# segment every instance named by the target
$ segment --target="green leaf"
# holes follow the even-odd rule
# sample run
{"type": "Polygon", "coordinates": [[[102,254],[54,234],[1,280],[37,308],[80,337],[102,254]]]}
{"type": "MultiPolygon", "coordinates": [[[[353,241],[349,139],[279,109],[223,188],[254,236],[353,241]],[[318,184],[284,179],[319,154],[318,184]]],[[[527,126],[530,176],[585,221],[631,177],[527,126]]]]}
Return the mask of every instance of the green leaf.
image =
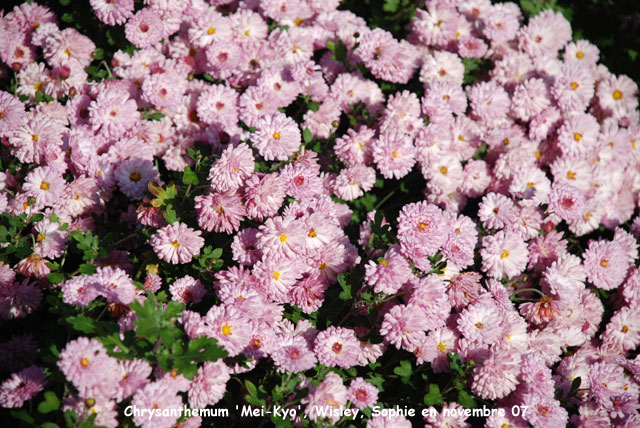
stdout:
{"type": "Polygon", "coordinates": [[[155,112],[147,115],[146,114],[146,119],[150,121],[159,121],[166,115],[160,112],[155,112]]]}
{"type": "Polygon", "coordinates": [[[74,19],[72,14],[70,13],[64,13],[61,18],[61,21],[67,23],[69,23],[73,22],[74,19]]]}
{"type": "Polygon", "coordinates": [[[462,390],[458,392],[458,395],[457,402],[465,408],[468,409],[472,409],[477,407],[477,402],[473,396],[467,392],[463,390],[462,390]]]}
{"type": "Polygon", "coordinates": [[[47,275],[47,280],[48,280],[50,284],[58,284],[64,281],[65,277],[63,273],[57,272],[53,272],[47,275]]]}
{"type": "Polygon", "coordinates": [[[393,372],[399,376],[403,378],[408,378],[411,376],[412,372],[412,366],[410,362],[406,360],[402,360],[404,361],[400,361],[400,365],[394,368],[393,372]]]}
{"type": "Polygon", "coordinates": [[[79,272],[86,275],[92,275],[96,272],[97,268],[97,266],[90,264],[84,263],[79,266],[79,272]]]}
{"type": "Polygon", "coordinates": [[[336,47],[334,42],[327,40],[326,45],[328,49],[332,52],[335,52],[336,47]]]}
{"type": "Polygon", "coordinates": [[[34,223],[36,223],[42,221],[44,218],[44,214],[40,213],[36,214],[34,214],[34,215],[30,217],[29,222],[34,223]]]}
{"type": "Polygon", "coordinates": [[[311,143],[313,139],[313,135],[309,128],[305,128],[303,131],[302,135],[303,137],[303,141],[307,144],[311,143]]]}
{"type": "Polygon", "coordinates": [[[573,395],[580,387],[581,383],[581,377],[576,377],[572,382],[570,390],[569,395],[573,395]]]}
{"type": "Polygon", "coordinates": [[[45,414],[47,414],[53,411],[58,409],[60,406],[60,401],[57,397],[55,393],[51,391],[45,391],[44,396],[45,400],[40,403],[37,407],[38,412],[45,414]]]}
{"type": "Polygon", "coordinates": [[[52,422],[44,422],[41,426],[41,428],[59,428],[59,425],[52,422]]]}
{"type": "Polygon", "coordinates": [[[385,0],[385,2],[383,5],[383,10],[386,12],[390,13],[394,13],[398,11],[400,4],[400,0],[385,0]]]}
{"type": "Polygon", "coordinates": [[[249,380],[245,380],[245,387],[250,395],[253,396],[257,396],[257,389],[254,384],[250,381],[249,380]]]}
{"type": "Polygon", "coordinates": [[[215,248],[211,254],[211,258],[218,259],[222,256],[223,251],[222,248],[215,248]]]}
{"type": "Polygon", "coordinates": [[[32,418],[29,414],[26,409],[21,409],[23,410],[11,410],[10,413],[13,418],[19,420],[23,421],[35,426],[35,419],[32,418]]]}
{"type": "Polygon", "coordinates": [[[163,214],[164,219],[169,223],[171,224],[179,220],[179,219],[176,212],[171,204],[170,204],[166,206],[165,211],[163,214]]]}
{"type": "Polygon", "coordinates": [[[443,398],[441,394],[439,386],[436,384],[429,384],[429,393],[425,394],[423,400],[425,405],[429,406],[433,406],[443,404],[443,398]]]}
{"type": "Polygon", "coordinates": [[[342,290],[339,294],[339,298],[344,301],[351,300],[353,296],[352,297],[352,293],[351,288],[352,288],[351,284],[347,283],[346,279],[345,278],[345,274],[340,274],[339,273],[338,278],[339,283],[342,288],[342,290]]]}
{"type": "Polygon", "coordinates": [[[320,102],[310,101],[307,106],[308,106],[309,110],[316,112],[319,110],[320,102]]]}

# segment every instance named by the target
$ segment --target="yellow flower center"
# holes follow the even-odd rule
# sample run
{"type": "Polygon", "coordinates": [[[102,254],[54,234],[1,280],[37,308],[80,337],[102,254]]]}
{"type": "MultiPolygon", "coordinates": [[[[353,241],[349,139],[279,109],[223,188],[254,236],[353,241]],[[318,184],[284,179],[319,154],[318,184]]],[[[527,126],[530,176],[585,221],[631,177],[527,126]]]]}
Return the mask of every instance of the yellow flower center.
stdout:
{"type": "Polygon", "coordinates": [[[527,185],[528,189],[529,188],[535,187],[535,184],[532,182],[528,182],[527,185]]]}
{"type": "Polygon", "coordinates": [[[294,22],[295,25],[298,26],[301,24],[302,20],[300,18],[296,18],[294,22]]]}
{"type": "Polygon", "coordinates": [[[231,329],[232,328],[228,325],[224,325],[222,328],[222,334],[225,335],[230,335],[232,334],[231,329]]]}
{"type": "Polygon", "coordinates": [[[582,139],[582,134],[578,133],[574,133],[574,140],[578,142],[582,139]]]}
{"type": "Polygon", "coordinates": [[[448,171],[447,167],[444,166],[440,168],[440,173],[444,175],[446,175],[448,171]]]}
{"type": "Polygon", "coordinates": [[[50,186],[50,184],[48,182],[44,181],[43,180],[40,186],[40,189],[43,190],[49,190],[50,186]]]}
{"type": "Polygon", "coordinates": [[[576,52],[576,56],[578,59],[582,59],[584,57],[584,53],[582,51],[578,51],[576,52]]]}
{"type": "Polygon", "coordinates": [[[386,259],[382,259],[380,262],[380,266],[381,264],[384,268],[385,267],[388,265],[388,261],[386,259]]]}
{"type": "Polygon", "coordinates": [[[567,176],[567,178],[572,180],[575,179],[576,173],[572,171],[568,171],[567,176]]]}
{"type": "Polygon", "coordinates": [[[602,260],[601,260],[600,264],[602,265],[600,266],[606,267],[608,265],[608,261],[604,259],[602,260]]]}
{"type": "Polygon", "coordinates": [[[437,349],[439,352],[443,352],[446,351],[447,348],[445,344],[441,342],[437,344],[437,349]]]}
{"type": "Polygon", "coordinates": [[[287,239],[287,235],[285,234],[281,235],[279,238],[280,242],[285,242],[287,239]]]}
{"type": "Polygon", "coordinates": [[[272,274],[272,275],[275,280],[279,280],[280,274],[278,271],[274,271],[272,274]]]}
{"type": "Polygon", "coordinates": [[[33,134],[32,136],[32,140],[35,142],[37,142],[39,140],[39,136],[37,134],[33,134]]]}
{"type": "Polygon", "coordinates": [[[281,133],[277,132],[273,134],[273,138],[277,140],[281,139],[280,138],[280,134],[281,133]]]}
{"type": "Polygon", "coordinates": [[[215,28],[211,27],[209,27],[207,31],[207,32],[209,35],[213,35],[215,32],[215,28]]]}
{"type": "Polygon", "coordinates": [[[509,255],[509,251],[507,250],[505,250],[500,256],[501,259],[507,258],[509,255]]]}
{"type": "Polygon", "coordinates": [[[174,240],[171,245],[176,248],[178,248],[180,245],[177,240],[174,240]]]}
{"type": "Polygon", "coordinates": [[[619,90],[615,90],[612,95],[615,100],[619,100],[621,99],[623,95],[621,91],[619,90]]]}
{"type": "Polygon", "coordinates": [[[621,332],[626,334],[628,332],[629,328],[627,325],[624,325],[621,330],[621,332]]]}
{"type": "Polygon", "coordinates": [[[397,150],[396,152],[395,150],[392,154],[392,155],[393,158],[397,158],[398,154],[397,150]]]}
{"type": "Polygon", "coordinates": [[[475,324],[476,328],[481,329],[485,328],[484,327],[484,324],[482,322],[478,322],[475,324]]]}
{"type": "Polygon", "coordinates": [[[46,236],[41,233],[40,232],[37,236],[37,241],[40,242],[44,240],[46,236]]]}
{"type": "MultiPolygon", "coordinates": [[[[38,81],[40,82],[37,82],[34,86],[35,91],[39,91],[42,85],[42,82],[38,81]]],[[[1,115],[0,117],[1,119],[1,115]]]]}
{"type": "Polygon", "coordinates": [[[80,362],[83,367],[87,367],[89,364],[89,360],[85,358],[82,358],[80,362]]]}
{"type": "Polygon", "coordinates": [[[573,81],[571,83],[571,87],[574,91],[578,89],[579,85],[577,82],[573,81]]]}
{"type": "Polygon", "coordinates": [[[139,172],[135,171],[131,173],[129,177],[131,181],[136,182],[137,182],[141,179],[141,175],[139,172]]]}
{"type": "Polygon", "coordinates": [[[72,55],[69,49],[65,49],[64,52],[68,57],[71,57],[72,55]]]}
{"type": "Polygon", "coordinates": [[[308,237],[315,238],[317,235],[318,234],[314,231],[316,230],[312,228],[308,234],[308,237]]]}

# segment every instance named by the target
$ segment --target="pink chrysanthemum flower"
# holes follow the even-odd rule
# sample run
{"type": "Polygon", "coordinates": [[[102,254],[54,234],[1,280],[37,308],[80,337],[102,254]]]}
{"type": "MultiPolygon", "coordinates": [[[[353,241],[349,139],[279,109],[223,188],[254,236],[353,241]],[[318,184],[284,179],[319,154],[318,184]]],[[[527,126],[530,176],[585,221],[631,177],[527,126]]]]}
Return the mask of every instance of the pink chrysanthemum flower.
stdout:
{"type": "Polygon", "coordinates": [[[497,193],[487,193],[483,198],[479,206],[478,214],[478,218],[482,221],[485,228],[494,229],[501,229],[515,221],[516,217],[516,212],[513,200],[504,195],[497,193]]]}
{"type": "Polygon", "coordinates": [[[216,339],[220,345],[224,347],[230,356],[234,356],[238,354],[248,345],[251,338],[251,333],[248,320],[237,310],[232,306],[213,306],[207,313],[204,319],[208,326],[208,335],[216,339]]]}
{"type": "Polygon", "coordinates": [[[511,112],[518,118],[524,121],[528,121],[540,113],[546,108],[550,106],[550,99],[547,86],[543,79],[533,78],[516,86],[511,102],[511,112]]]}
{"type": "Polygon", "coordinates": [[[615,313],[607,325],[606,330],[602,336],[603,343],[622,347],[626,352],[635,349],[640,343],[640,309],[637,305],[633,307],[624,307],[615,313]]]}
{"type": "Polygon", "coordinates": [[[394,178],[399,179],[408,174],[414,166],[416,159],[416,150],[410,137],[405,134],[394,132],[384,132],[377,139],[372,142],[372,151],[374,162],[384,177],[388,179],[394,178]]]}
{"type": "Polygon", "coordinates": [[[375,135],[375,131],[363,126],[356,131],[352,129],[347,130],[346,134],[336,139],[334,149],[338,157],[341,161],[350,165],[369,163],[373,162],[371,151],[371,144],[375,135]]]}
{"type": "Polygon", "coordinates": [[[528,405],[529,411],[523,417],[535,427],[544,428],[554,428],[564,426],[566,426],[568,421],[568,412],[562,407],[558,401],[553,398],[543,397],[536,394],[532,394],[529,396],[530,400],[522,404],[528,405]]]}
{"type": "Polygon", "coordinates": [[[549,210],[552,211],[562,219],[568,222],[576,219],[583,215],[585,207],[585,197],[583,192],[571,186],[561,183],[555,183],[549,196],[549,210]]]}
{"type": "Polygon", "coordinates": [[[294,285],[302,276],[304,269],[300,264],[291,259],[283,258],[267,257],[255,265],[253,271],[254,275],[258,280],[264,292],[276,300],[283,300],[294,285]]]}
{"type": "Polygon", "coordinates": [[[134,423],[143,428],[156,428],[160,426],[172,426],[177,422],[183,405],[182,398],[177,394],[177,390],[168,386],[166,381],[161,380],[147,384],[145,387],[136,392],[131,402],[132,405],[139,409],[162,409],[159,414],[154,412],[151,416],[147,413],[138,412],[133,418],[134,423]]]}
{"type": "Polygon", "coordinates": [[[501,330],[501,323],[502,319],[499,314],[496,305],[492,303],[477,303],[470,306],[463,311],[457,321],[458,328],[465,337],[472,341],[491,345],[497,340],[501,330]]]}
{"type": "Polygon", "coordinates": [[[473,393],[484,399],[494,400],[503,398],[515,390],[518,383],[518,376],[520,372],[520,354],[507,349],[501,349],[499,348],[494,350],[489,358],[482,362],[482,364],[474,368],[473,373],[473,381],[471,389],[473,393]]]}
{"type": "Polygon", "coordinates": [[[15,130],[20,127],[26,116],[25,111],[24,104],[20,102],[17,98],[5,91],[0,91],[0,136],[8,136],[15,130]]]}
{"type": "Polygon", "coordinates": [[[88,276],[76,276],[66,281],[61,285],[63,297],[63,301],[68,304],[76,305],[85,307],[99,296],[99,294],[94,282],[90,280],[88,276]]]}
{"type": "Polygon", "coordinates": [[[638,87],[636,83],[627,76],[611,76],[598,83],[597,95],[600,106],[605,110],[610,111],[619,116],[636,109],[638,105],[638,87]]]}
{"type": "Polygon", "coordinates": [[[175,264],[187,263],[191,261],[194,255],[198,254],[204,245],[204,240],[201,236],[201,231],[197,231],[190,228],[184,223],[177,222],[166,226],[160,229],[148,240],[159,258],[170,263],[175,264]]]}
{"type": "Polygon", "coordinates": [[[101,387],[103,383],[111,383],[113,376],[118,370],[117,361],[108,355],[103,345],[98,340],[81,337],[67,343],[65,347],[59,354],[58,366],[67,379],[73,383],[83,396],[95,388],[101,387]]]}
{"type": "Polygon", "coordinates": [[[591,241],[583,256],[584,262],[584,266],[588,280],[597,287],[607,290],[613,289],[619,286],[623,281],[630,265],[629,260],[621,246],[615,241],[591,241]]]}
{"type": "Polygon", "coordinates": [[[157,73],[147,77],[142,84],[142,99],[159,109],[173,109],[178,108],[181,104],[185,88],[184,81],[179,78],[173,77],[166,73],[157,73]]]}
{"type": "Polygon", "coordinates": [[[131,198],[137,199],[142,197],[147,188],[150,181],[159,182],[159,175],[154,165],[150,160],[137,158],[123,160],[114,171],[114,176],[120,189],[123,193],[131,198]]]}
{"type": "MultiPolygon", "coordinates": [[[[405,205],[398,216],[398,238],[404,251],[409,254],[413,254],[412,248],[419,248],[425,256],[430,256],[436,253],[441,246],[446,242],[449,232],[446,220],[441,210],[435,205],[423,201],[405,205]]],[[[431,264],[410,256],[417,267],[423,270],[431,270],[431,264]]]]}
{"type": "Polygon", "coordinates": [[[600,131],[600,127],[595,117],[589,114],[578,114],[567,119],[558,130],[558,146],[566,156],[582,157],[593,151],[600,131]]]}
{"type": "Polygon", "coordinates": [[[301,402],[307,406],[304,411],[308,418],[314,422],[318,422],[325,418],[331,423],[336,424],[340,418],[338,410],[344,407],[347,401],[347,389],[344,385],[341,377],[336,372],[329,372],[318,386],[310,389],[309,394],[301,402]]]}
{"type": "Polygon", "coordinates": [[[258,237],[258,246],[266,256],[279,258],[283,257],[295,259],[297,255],[301,253],[304,245],[305,232],[302,223],[292,218],[273,217],[266,220],[264,224],[259,227],[258,237]]]}
{"type": "Polygon", "coordinates": [[[264,116],[256,122],[257,131],[251,137],[254,146],[265,160],[286,160],[298,150],[301,142],[301,135],[300,130],[297,125],[293,120],[282,113],[277,112],[270,116],[264,116]]]}
{"type": "MultiPolygon", "coordinates": [[[[414,288],[408,303],[410,305],[416,305],[422,309],[429,330],[441,327],[445,325],[450,315],[451,307],[447,293],[447,287],[443,281],[435,275],[429,275],[429,276],[411,281],[414,288]]],[[[450,285],[449,290],[452,290],[450,285]]]]}
{"type": "Polygon", "coordinates": [[[317,364],[317,360],[315,354],[310,350],[306,340],[301,336],[287,336],[271,354],[274,364],[280,372],[293,373],[309,370],[317,364]]]}
{"type": "Polygon", "coordinates": [[[525,270],[528,259],[528,251],[526,243],[522,239],[522,238],[513,232],[505,232],[501,231],[493,235],[486,236],[483,241],[483,247],[480,251],[482,258],[482,269],[490,276],[496,279],[501,279],[505,276],[512,277],[517,276],[525,270]]]}
{"type": "Polygon", "coordinates": [[[372,407],[377,403],[379,390],[375,386],[367,382],[361,377],[357,377],[351,381],[348,391],[348,400],[352,402],[354,406],[360,409],[365,409],[369,407],[372,407]]]}
{"type": "Polygon", "coordinates": [[[137,289],[129,276],[122,268],[107,266],[98,269],[93,277],[92,286],[96,289],[98,293],[106,297],[107,301],[111,303],[127,305],[131,303],[135,298],[137,294],[137,289]]]}
{"type": "Polygon", "coordinates": [[[504,117],[509,109],[511,102],[508,94],[503,87],[492,81],[475,84],[470,90],[468,94],[470,106],[474,115],[479,118],[486,121],[492,121],[500,119],[504,117]]]}
{"type": "Polygon", "coordinates": [[[26,176],[23,188],[26,194],[35,198],[37,204],[46,205],[53,206],[61,196],[64,191],[65,185],[65,181],[59,172],[50,167],[38,167],[33,170],[26,176]]]}
{"type": "Polygon", "coordinates": [[[7,408],[17,408],[22,407],[25,401],[29,400],[38,393],[44,389],[45,381],[45,374],[42,368],[35,366],[30,366],[14,374],[0,385],[0,406],[7,408]]]}
{"type": "Polygon", "coordinates": [[[239,229],[240,224],[246,213],[240,194],[236,192],[228,192],[226,193],[211,193],[207,195],[199,196],[195,196],[195,206],[197,213],[198,223],[201,228],[207,231],[223,232],[229,234],[239,229]]]}
{"type": "Polygon", "coordinates": [[[366,270],[365,277],[369,285],[374,287],[374,292],[379,293],[393,294],[412,276],[411,265],[401,252],[399,246],[394,246],[389,249],[381,260],[377,263],[371,260],[365,267],[366,270]]]}
{"type": "Polygon", "coordinates": [[[285,197],[284,187],[281,179],[277,173],[263,174],[259,173],[255,173],[246,181],[243,193],[244,203],[246,207],[248,216],[260,221],[267,217],[275,215],[281,207],[285,197]]]}
{"type": "Polygon", "coordinates": [[[486,54],[488,47],[486,43],[483,40],[476,37],[466,35],[460,38],[458,42],[458,54],[463,58],[482,58],[486,54]]]}
{"type": "Polygon", "coordinates": [[[552,89],[552,92],[558,104],[563,111],[570,112],[583,112],[587,107],[594,94],[594,79],[590,70],[579,65],[565,64],[562,69],[562,71],[556,80],[552,89]]]}
{"type": "Polygon", "coordinates": [[[333,185],[334,192],[337,196],[346,201],[350,201],[359,198],[366,192],[370,191],[375,183],[376,176],[375,171],[373,168],[362,165],[356,165],[342,170],[338,176],[337,176],[333,185]]]}
{"type": "Polygon", "coordinates": [[[152,367],[147,361],[139,359],[135,359],[131,360],[119,360],[118,364],[120,371],[120,380],[118,384],[116,401],[120,402],[125,399],[131,396],[137,391],[141,389],[149,383],[149,377],[152,372],[152,367]]]}
{"type": "Polygon", "coordinates": [[[145,7],[137,12],[128,21],[125,26],[125,32],[126,38],[138,48],[143,49],[152,46],[161,40],[165,34],[164,24],[161,16],[156,11],[149,7],[145,7]]]}
{"type": "Polygon", "coordinates": [[[234,89],[224,85],[211,85],[201,92],[198,98],[197,113],[198,118],[205,123],[210,124],[221,130],[231,129],[237,124],[238,116],[237,102],[238,94],[234,89]]]}
{"type": "Polygon", "coordinates": [[[134,0],[90,0],[90,3],[98,19],[109,25],[122,25],[133,15],[134,7],[134,0]]]}
{"type": "Polygon", "coordinates": [[[314,351],[318,359],[319,363],[331,367],[337,366],[344,368],[349,368],[357,363],[360,352],[360,342],[355,335],[353,330],[341,327],[330,326],[325,330],[319,333],[315,340],[314,351]]]}
{"type": "Polygon", "coordinates": [[[463,408],[460,404],[453,402],[445,402],[442,407],[441,411],[439,412],[433,407],[429,407],[429,411],[424,418],[428,423],[424,426],[428,428],[445,427],[468,428],[472,426],[465,420],[469,417],[465,413],[463,408]]]}
{"type": "Polygon", "coordinates": [[[90,122],[94,130],[99,130],[101,134],[109,138],[115,139],[121,137],[139,121],[140,117],[135,100],[130,99],[129,95],[125,90],[112,88],[98,93],[96,100],[91,102],[88,109],[90,122]]]}
{"type": "Polygon", "coordinates": [[[187,275],[178,279],[171,284],[169,289],[173,299],[182,302],[186,304],[191,303],[199,303],[206,293],[205,288],[201,281],[187,275]]]}
{"type": "Polygon", "coordinates": [[[244,228],[235,235],[231,247],[233,254],[233,259],[239,263],[246,266],[252,266],[262,258],[262,251],[256,248],[258,241],[257,236],[258,230],[253,228],[244,228]]]}
{"type": "Polygon", "coordinates": [[[210,170],[208,178],[211,182],[212,188],[216,191],[221,192],[234,191],[243,185],[247,178],[251,176],[255,167],[255,163],[252,151],[246,143],[242,143],[235,147],[229,146],[212,166],[210,170]]]}
{"type": "Polygon", "coordinates": [[[416,305],[398,305],[393,307],[384,317],[380,330],[380,334],[384,336],[386,341],[397,348],[401,348],[413,352],[413,350],[421,345],[425,332],[429,327],[422,310],[416,305]]]}
{"type": "Polygon", "coordinates": [[[188,394],[189,403],[192,408],[204,408],[210,405],[215,405],[224,395],[226,388],[226,384],[230,377],[229,369],[221,359],[214,362],[207,361],[198,369],[198,373],[190,384],[188,394]]]}

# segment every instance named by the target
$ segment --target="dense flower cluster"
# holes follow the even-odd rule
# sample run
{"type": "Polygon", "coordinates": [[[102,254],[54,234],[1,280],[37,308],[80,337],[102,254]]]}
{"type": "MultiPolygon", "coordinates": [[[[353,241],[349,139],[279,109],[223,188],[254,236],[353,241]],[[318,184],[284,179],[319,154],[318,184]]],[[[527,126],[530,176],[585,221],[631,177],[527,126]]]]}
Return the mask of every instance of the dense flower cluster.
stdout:
{"type": "MultiPolygon", "coordinates": [[[[72,27],[64,28],[50,10],[34,2],[20,5],[0,18],[0,57],[5,75],[16,76],[14,89],[0,91],[0,133],[3,164],[14,162],[0,174],[0,212],[31,219],[28,255],[0,260],[0,315],[8,324],[59,300],[69,315],[101,306],[118,322],[115,339],[94,338],[86,328],[60,347],[51,361],[35,358],[45,341],[25,333],[0,344],[0,367],[6,375],[0,387],[0,406],[16,409],[64,376],[62,407],[81,419],[94,413],[96,426],[120,426],[124,404],[151,409],[212,406],[221,401],[231,384],[263,363],[296,385],[284,399],[305,409],[293,423],[338,423],[341,409],[392,406],[373,374],[380,359],[403,352],[417,370],[456,374],[452,356],[467,370],[466,393],[507,412],[484,419],[485,427],[639,427],[640,361],[640,269],[638,265],[640,166],[640,122],[637,85],[629,77],[612,75],[599,61],[599,49],[585,40],[572,41],[571,24],[560,14],[547,9],[526,21],[517,5],[486,0],[429,0],[417,10],[404,41],[327,0],[251,0],[148,0],[136,11],[133,0],[90,0],[95,16],[107,26],[122,26],[132,49],[115,51],[107,80],[89,78],[95,43],[72,27]],[[187,307],[173,320],[193,343],[209,337],[226,351],[226,358],[203,362],[188,376],[155,363],[153,354],[163,343],[179,356],[161,332],[155,348],[133,358],[121,358],[127,336],[145,334],[136,310],[162,291],[187,307]],[[426,183],[418,198],[387,211],[383,201],[368,213],[358,203],[375,189],[412,176],[426,183]],[[134,232],[131,236],[104,238],[101,220],[134,232]],[[327,322],[338,301],[351,305],[343,319],[327,322]],[[89,253],[67,272],[71,247],[89,253]],[[469,62],[481,67],[475,82],[466,81],[469,62]],[[116,246],[103,258],[98,242],[116,246]],[[211,245],[222,247],[225,256],[211,256],[211,245]],[[527,406],[528,412],[513,414],[512,407],[527,406]],[[101,239],[82,241],[89,231],[101,239]]],[[[459,404],[448,398],[419,422],[428,427],[471,427],[459,404]]],[[[367,427],[412,426],[403,415],[368,417],[367,427]]],[[[147,428],[173,426],[178,416],[133,417],[134,424],[147,428]]],[[[181,427],[200,427],[199,416],[181,422],[181,427]]]]}

